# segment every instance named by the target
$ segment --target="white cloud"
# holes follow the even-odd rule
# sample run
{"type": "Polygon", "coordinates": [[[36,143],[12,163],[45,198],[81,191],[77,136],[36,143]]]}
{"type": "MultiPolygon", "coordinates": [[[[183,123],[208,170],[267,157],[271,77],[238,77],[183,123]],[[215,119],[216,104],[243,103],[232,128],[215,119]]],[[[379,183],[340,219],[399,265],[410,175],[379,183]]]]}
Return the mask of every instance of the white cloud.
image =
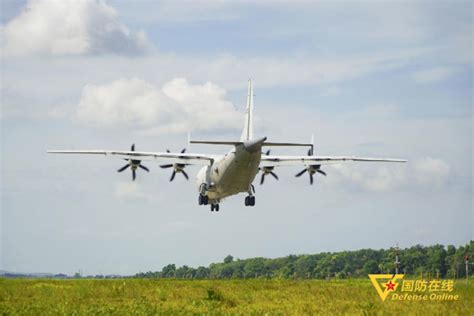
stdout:
{"type": "MultiPolygon", "coordinates": [[[[255,88],[270,87],[279,87],[285,85],[321,85],[338,87],[338,84],[405,65],[413,58],[421,58],[426,50],[414,50],[394,52],[388,54],[375,53],[365,56],[334,56],[329,59],[323,57],[319,58],[297,59],[288,57],[274,58],[255,57],[251,58],[226,55],[211,57],[196,57],[157,53],[148,54],[134,58],[123,56],[82,56],[72,60],[67,57],[45,58],[38,56],[25,59],[9,58],[2,70],[5,75],[4,87],[16,95],[24,95],[26,90],[32,101],[46,99],[51,103],[51,97],[69,97],[77,94],[78,88],[89,83],[99,84],[121,78],[139,77],[151,83],[161,85],[171,78],[184,77],[192,82],[211,81],[228,90],[246,88],[247,79],[251,77],[255,79],[255,88]],[[18,71],[19,67],[29,69],[28,76],[18,71]],[[66,77],[65,73],[74,74],[66,77]]],[[[241,106],[246,100],[242,99],[241,106]]]]}
{"type": "Polygon", "coordinates": [[[437,82],[443,80],[452,75],[453,71],[454,72],[452,68],[446,67],[435,67],[437,68],[428,69],[416,72],[413,75],[415,82],[420,83],[428,83],[437,82]]]}
{"type": "Polygon", "coordinates": [[[339,179],[335,179],[334,183],[339,187],[343,181],[344,182],[348,180],[368,191],[385,191],[392,190],[400,186],[407,180],[406,171],[406,165],[389,166],[387,165],[379,166],[375,165],[367,166],[362,166],[359,164],[352,164],[350,165],[336,165],[332,167],[339,173],[334,176],[339,176],[339,179]]]}
{"type": "Polygon", "coordinates": [[[414,168],[416,173],[416,178],[420,184],[427,184],[434,185],[438,187],[442,185],[446,180],[450,172],[450,167],[447,163],[440,159],[428,157],[419,159],[415,162],[414,168]]]}
{"type": "Polygon", "coordinates": [[[78,55],[92,53],[136,54],[146,51],[150,46],[143,32],[132,32],[118,20],[117,12],[103,1],[99,0],[68,0],[64,1],[58,0],[30,0],[21,13],[1,28],[2,49],[6,55],[28,55],[32,54],[47,55],[78,55]]]}
{"type": "Polygon", "coordinates": [[[398,168],[398,170],[394,170],[389,168],[390,167],[384,167],[374,168],[374,174],[364,174],[357,171],[357,170],[353,173],[352,178],[355,182],[361,184],[365,188],[372,191],[385,191],[393,189],[399,185],[406,179],[404,171],[402,168],[398,168]]]}
{"type": "Polygon", "coordinates": [[[120,79],[104,85],[88,85],[84,87],[77,111],[78,118],[83,121],[96,123],[107,126],[124,125],[135,126],[149,133],[172,132],[184,132],[192,130],[204,130],[237,128],[242,125],[241,114],[236,110],[231,102],[226,100],[226,91],[214,84],[209,82],[202,85],[193,85],[183,78],[176,78],[166,83],[160,88],[140,79],[120,79]]]}
{"type": "Polygon", "coordinates": [[[145,193],[143,193],[139,186],[137,182],[117,182],[115,186],[115,196],[119,198],[145,198],[147,197],[145,193]]]}
{"type": "Polygon", "coordinates": [[[344,182],[348,181],[368,191],[388,191],[403,188],[407,188],[411,189],[414,187],[429,189],[437,189],[443,186],[450,172],[450,166],[441,159],[427,157],[410,161],[406,164],[402,164],[390,165],[386,164],[377,166],[372,164],[363,166],[359,164],[343,165],[337,165],[333,166],[336,173],[335,178],[332,183],[339,187],[344,182]]]}

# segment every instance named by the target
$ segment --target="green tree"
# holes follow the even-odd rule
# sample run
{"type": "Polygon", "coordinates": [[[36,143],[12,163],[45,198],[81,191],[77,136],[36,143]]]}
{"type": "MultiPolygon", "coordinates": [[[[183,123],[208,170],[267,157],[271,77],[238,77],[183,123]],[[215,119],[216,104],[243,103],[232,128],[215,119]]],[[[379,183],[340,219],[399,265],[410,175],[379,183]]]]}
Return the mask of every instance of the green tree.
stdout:
{"type": "Polygon", "coordinates": [[[436,245],[434,246],[428,247],[427,254],[427,270],[434,276],[439,274],[441,277],[445,277],[447,271],[446,262],[447,253],[443,245],[436,245]]]}
{"type": "Polygon", "coordinates": [[[175,264],[169,264],[163,268],[161,272],[161,276],[164,278],[174,278],[175,276],[176,267],[175,264]]]}
{"type": "Polygon", "coordinates": [[[234,259],[232,255],[229,255],[224,258],[224,263],[226,264],[228,264],[234,261],[232,260],[234,259]]]}
{"type": "Polygon", "coordinates": [[[295,261],[294,266],[294,276],[298,278],[311,278],[313,275],[317,260],[316,256],[312,255],[304,255],[302,256],[301,256],[295,261]]]}
{"type": "Polygon", "coordinates": [[[378,273],[379,272],[378,267],[378,265],[376,261],[374,260],[369,260],[364,264],[363,269],[365,275],[378,273]]]}
{"type": "Polygon", "coordinates": [[[266,276],[265,266],[264,262],[265,258],[252,258],[254,259],[249,259],[247,263],[244,268],[244,276],[247,278],[251,278],[263,276],[266,276]]]}
{"type": "MultiPolygon", "coordinates": [[[[323,279],[329,276],[338,278],[357,277],[364,277],[372,273],[393,273],[394,269],[395,253],[393,248],[386,250],[363,249],[355,251],[329,252],[312,255],[292,255],[276,259],[256,258],[235,261],[231,255],[227,256],[222,263],[213,263],[206,267],[201,266],[196,269],[187,266],[183,266],[177,269],[174,264],[167,265],[159,272],[136,273],[135,277],[148,278],[179,278],[218,279],[267,277],[292,278],[318,278],[323,279]]],[[[474,258],[474,241],[470,241],[470,243],[460,247],[437,245],[426,247],[419,245],[400,250],[401,272],[416,275],[423,273],[424,277],[436,277],[436,276],[452,278],[457,277],[461,278],[465,277],[465,271],[464,256],[470,256],[472,262],[474,258]]]]}
{"type": "Polygon", "coordinates": [[[185,265],[181,267],[180,267],[175,271],[175,275],[174,277],[182,279],[191,279],[194,277],[195,271],[194,269],[185,265]]]}
{"type": "Polygon", "coordinates": [[[194,276],[198,279],[205,279],[209,278],[209,276],[210,272],[208,268],[201,266],[197,268],[194,276]]]}

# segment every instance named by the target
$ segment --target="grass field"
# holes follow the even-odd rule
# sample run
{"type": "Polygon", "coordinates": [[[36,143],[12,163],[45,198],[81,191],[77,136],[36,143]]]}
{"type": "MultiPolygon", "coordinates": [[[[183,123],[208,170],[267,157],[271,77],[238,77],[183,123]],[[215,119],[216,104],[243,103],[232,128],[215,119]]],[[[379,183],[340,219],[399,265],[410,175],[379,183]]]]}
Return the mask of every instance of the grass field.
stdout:
{"type": "Polygon", "coordinates": [[[417,301],[381,301],[368,279],[323,281],[319,280],[308,280],[302,281],[257,279],[247,280],[170,280],[128,279],[99,280],[89,279],[63,280],[41,279],[0,279],[0,315],[85,314],[108,314],[113,315],[148,314],[208,314],[212,315],[231,314],[259,314],[283,315],[330,314],[373,315],[383,314],[402,315],[474,315],[474,280],[468,284],[461,282],[455,283],[454,292],[461,297],[458,302],[436,301],[421,302],[417,301]]]}

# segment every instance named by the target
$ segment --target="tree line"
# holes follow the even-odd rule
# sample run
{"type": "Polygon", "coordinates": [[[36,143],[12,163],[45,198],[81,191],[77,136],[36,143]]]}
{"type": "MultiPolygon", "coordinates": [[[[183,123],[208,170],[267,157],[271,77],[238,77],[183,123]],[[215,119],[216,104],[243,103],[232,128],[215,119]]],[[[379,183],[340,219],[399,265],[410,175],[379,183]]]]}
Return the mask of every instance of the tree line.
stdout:
{"type": "MultiPolygon", "coordinates": [[[[230,254],[220,263],[213,263],[206,267],[202,266],[195,268],[185,265],[178,267],[174,264],[165,265],[161,271],[138,273],[134,277],[143,278],[209,279],[256,278],[279,278],[312,279],[365,277],[373,273],[395,273],[395,258],[398,253],[399,263],[398,267],[399,273],[417,276],[447,278],[460,278],[465,277],[465,257],[469,255],[471,263],[474,261],[474,240],[464,246],[456,247],[452,245],[444,246],[439,244],[431,246],[418,245],[403,249],[394,248],[377,250],[369,249],[363,249],[355,251],[327,252],[309,255],[290,255],[285,257],[270,259],[261,257],[246,259],[234,259],[230,254]]],[[[474,264],[469,264],[470,271],[474,268],[474,264]]]]}

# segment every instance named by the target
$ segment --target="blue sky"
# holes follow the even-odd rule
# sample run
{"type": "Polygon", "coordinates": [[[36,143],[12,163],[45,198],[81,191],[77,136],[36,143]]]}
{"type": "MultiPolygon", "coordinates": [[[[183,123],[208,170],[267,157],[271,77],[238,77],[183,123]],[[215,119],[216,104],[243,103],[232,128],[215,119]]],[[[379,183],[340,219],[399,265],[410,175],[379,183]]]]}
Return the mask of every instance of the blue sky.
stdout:
{"type": "MultiPolygon", "coordinates": [[[[439,243],[461,245],[473,238],[472,173],[472,2],[358,2],[302,2],[158,1],[35,1],[2,1],[1,32],[2,57],[1,106],[1,252],[0,269],[25,272],[104,273],[130,274],[141,271],[156,270],[169,263],[204,266],[230,255],[241,258],[256,256],[272,257],[329,251],[439,243]],[[314,132],[318,154],[407,157],[407,165],[353,164],[326,167],[327,177],[318,177],[313,187],[305,177],[294,178],[299,168],[278,168],[279,182],[268,179],[263,187],[257,186],[257,207],[244,208],[242,195],[225,200],[218,215],[198,206],[196,184],[179,177],[170,185],[168,172],[148,163],[151,174],[138,173],[138,180],[132,184],[129,174],[115,172],[124,163],[110,158],[46,156],[46,149],[67,148],[127,149],[134,142],[138,149],[150,151],[179,150],[186,146],[187,131],[197,138],[233,139],[240,136],[248,77],[254,78],[255,95],[256,132],[275,141],[308,141],[314,132]]],[[[223,148],[191,147],[191,151],[219,153],[223,148]]],[[[301,154],[296,150],[277,149],[276,154],[301,154]]],[[[194,175],[199,169],[191,166],[190,174],[194,175]]]]}

